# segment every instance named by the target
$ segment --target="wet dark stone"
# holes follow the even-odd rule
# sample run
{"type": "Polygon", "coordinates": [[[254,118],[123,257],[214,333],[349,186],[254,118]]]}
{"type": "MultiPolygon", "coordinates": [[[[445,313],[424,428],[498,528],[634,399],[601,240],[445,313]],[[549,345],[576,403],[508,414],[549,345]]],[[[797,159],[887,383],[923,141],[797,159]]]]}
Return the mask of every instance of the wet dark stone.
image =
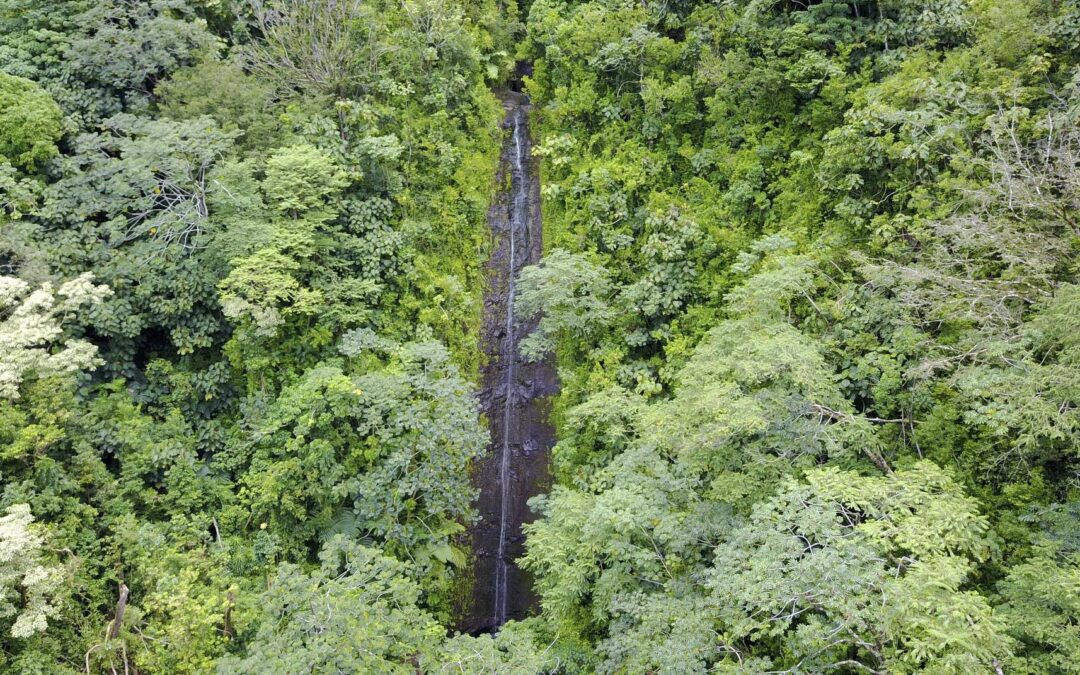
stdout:
{"type": "Polygon", "coordinates": [[[535,519],[526,502],[550,487],[548,463],[555,436],[543,398],[559,391],[556,373],[552,361],[528,362],[518,354],[518,342],[536,326],[513,321],[513,330],[508,330],[508,311],[515,290],[513,280],[523,267],[540,261],[542,250],[538,160],[532,157],[528,126],[530,107],[527,97],[515,91],[505,93],[506,126],[511,132],[504,144],[496,182],[502,186],[487,214],[492,238],[492,255],[488,265],[489,288],[485,299],[481,343],[487,357],[482,376],[483,390],[479,397],[489,421],[491,443],[487,453],[473,466],[473,482],[480,492],[475,505],[480,518],[469,531],[474,557],[472,593],[458,608],[458,631],[473,634],[496,631],[506,620],[523,618],[536,610],[537,603],[530,576],[513,562],[525,553],[522,525],[535,519]]]}

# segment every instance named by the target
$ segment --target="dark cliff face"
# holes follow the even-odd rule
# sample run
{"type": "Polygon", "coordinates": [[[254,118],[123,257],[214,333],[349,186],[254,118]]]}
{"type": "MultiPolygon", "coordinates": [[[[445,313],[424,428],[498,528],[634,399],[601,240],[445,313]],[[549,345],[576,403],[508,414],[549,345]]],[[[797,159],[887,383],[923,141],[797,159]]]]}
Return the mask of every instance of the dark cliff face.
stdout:
{"type": "Polygon", "coordinates": [[[516,64],[514,77],[509,86],[512,92],[523,92],[524,78],[533,76],[533,64],[528,61],[520,61],[516,64]]]}
{"type": "Polygon", "coordinates": [[[482,343],[487,358],[483,373],[482,406],[489,423],[491,441],[487,454],[474,466],[473,481],[480,493],[475,504],[480,518],[470,531],[474,555],[472,593],[459,613],[459,630],[474,633],[495,630],[507,620],[523,618],[537,605],[529,576],[513,562],[525,552],[521,525],[533,519],[526,502],[549,487],[548,463],[555,436],[547,415],[546,399],[559,391],[554,366],[550,361],[528,363],[518,354],[518,341],[534,327],[518,323],[512,312],[516,276],[523,267],[539,262],[542,252],[538,162],[532,156],[528,124],[530,107],[526,96],[512,91],[505,96],[507,138],[504,142],[497,180],[501,188],[487,213],[493,239],[493,253],[488,265],[489,287],[485,298],[482,343]]]}

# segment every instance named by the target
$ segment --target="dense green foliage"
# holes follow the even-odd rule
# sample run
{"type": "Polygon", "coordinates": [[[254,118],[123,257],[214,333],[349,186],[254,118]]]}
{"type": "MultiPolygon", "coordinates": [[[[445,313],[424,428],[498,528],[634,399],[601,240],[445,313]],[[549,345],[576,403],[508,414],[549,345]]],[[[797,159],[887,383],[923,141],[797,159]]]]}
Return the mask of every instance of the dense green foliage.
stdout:
{"type": "Polygon", "coordinates": [[[672,3],[538,0],[518,6],[479,0],[0,0],[0,671],[35,673],[371,672],[526,673],[1071,673],[1080,661],[1080,6],[1076,0],[696,0],[672,3]],[[520,343],[524,356],[559,362],[553,489],[533,502],[543,517],[528,527],[525,559],[542,602],[537,616],[480,637],[450,635],[452,600],[470,558],[461,534],[472,518],[469,467],[488,441],[475,397],[488,209],[503,132],[497,90],[519,61],[528,61],[547,257],[519,275],[516,317],[538,327],[520,343]]]}
{"type": "MultiPolygon", "coordinates": [[[[0,506],[7,509],[0,530],[0,670],[6,672],[291,672],[312,667],[376,671],[411,668],[420,647],[434,660],[442,651],[452,587],[468,555],[458,536],[471,517],[468,466],[487,443],[474,398],[487,211],[501,138],[501,107],[489,88],[512,68],[507,45],[517,19],[492,3],[216,2],[173,0],[58,3],[15,0],[0,3],[0,424],[0,506]],[[282,55],[319,52],[332,45],[344,58],[280,65],[282,55]],[[312,615],[277,613],[327,593],[337,602],[312,615]]],[[[446,643],[448,662],[481,653],[489,660],[535,658],[508,639],[446,643]]]]}
{"type": "Polygon", "coordinates": [[[548,260],[523,274],[519,310],[542,319],[526,346],[533,356],[554,349],[561,365],[560,440],[553,457],[560,484],[537,503],[546,517],[530,527],[525,564],[537,574],[546,630],[558,632],[568,661],[599,672],[1075,672],[1077,561],[1074,547],[1080,419],[1077,412],[1076,288],[1080,178],[1080,5],[1064,2],[786,2],[763,0],[666,4],[537,0],[530,6],[527,52],[536,67],[527,85],[540,109],[548,260]]]}

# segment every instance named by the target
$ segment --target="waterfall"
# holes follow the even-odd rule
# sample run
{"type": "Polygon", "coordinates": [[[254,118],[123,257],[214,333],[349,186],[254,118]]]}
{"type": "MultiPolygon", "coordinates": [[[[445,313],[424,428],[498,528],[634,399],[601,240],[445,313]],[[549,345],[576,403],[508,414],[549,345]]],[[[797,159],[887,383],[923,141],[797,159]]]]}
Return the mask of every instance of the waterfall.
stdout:
{"type": "Polygon", "coordinates": [[[495,564],[493,626],[501,626],[507,619],[507,567],[506,550],[511,481],[511,457],[510,434],[514,412],[515,365],[517,360],[514,308],[517,268],[515,267],[518,232],[528,233],[528,176],[523,159],[525,126],[522,119],[525,111],[519,107],[512,114],[513,162],[511,174],[513,199],[508,226],[509,234],[508,285],[506,303],[505,352],[503,356],[506,364],[505,391],[503,407],[503,423],[499,470],[500,510],[498,544],[495,564]]]}
{"type": "Polygon", "coordinates": [[[548,479],[548,459],[555,435],[547,417],[545,399],[558,391],[554,367],[549,361],[527,362],[518,353],[519,338],[536,327],[531,323],[520,324],[514,314],[517,275],[523,267],[537,263],[542,255],[538,181],[535,161],[531,157],[528,98],[518,92],[507,92],[505,97],[507,138],[504,143],[496,182],[502,186],[489,210],[488,221],[492,234],[493,250],[487,267],[490,284],[485,299],[482,344],[488,359],[484,366],[481,401],[488,420],[491,437],[489,451],[473,468],[473,482],[479,493],[476,502],[479,519],[470,529],[474,552],[473,587],[466,606],[459,609],[459,629],[472,633],[495,630],[510,619],[524,618],[536,605],[529,576],[514,563],[524,553],[522,525],[533,518],[526,504],[529,498],[546,490],[548,479]]]}

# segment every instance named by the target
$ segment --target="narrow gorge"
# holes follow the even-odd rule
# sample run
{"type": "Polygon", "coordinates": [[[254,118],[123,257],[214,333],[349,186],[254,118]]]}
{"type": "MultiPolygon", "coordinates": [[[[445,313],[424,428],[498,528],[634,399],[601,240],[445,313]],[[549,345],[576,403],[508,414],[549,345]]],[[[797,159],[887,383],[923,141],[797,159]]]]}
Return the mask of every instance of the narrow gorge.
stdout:
{"type": "Polygon", "coordinates": [[[538,161],[532,157],[529,121],[531,107],[525,95],[511,90],[504,95],[506,138],[504,142],[496,182],[500,186],[487,216],[493,238],[481,340],[486,356],[482,377],[481,404],[488,420],[491,440],[488,452],[474,467],[473,481],[479,492],[476,504],[479,518],[472,530],[474,561],[474,586],[461,628],[470,633],[494,631],[508,620],[522,618],[536,603],[527,574],[514,561],[524,553],[522,525],[532,519],[527,500],[547,488],[549,454],[554,442],[554,430],[548,418],[548,399],[559,391],[555,369],[550,361],[528,362],[519,355],[519,340],[534,327],[517,321],[514,314],[515,282],[520,269],[538,262],[542,254],[542,238],[538,161]]]}

